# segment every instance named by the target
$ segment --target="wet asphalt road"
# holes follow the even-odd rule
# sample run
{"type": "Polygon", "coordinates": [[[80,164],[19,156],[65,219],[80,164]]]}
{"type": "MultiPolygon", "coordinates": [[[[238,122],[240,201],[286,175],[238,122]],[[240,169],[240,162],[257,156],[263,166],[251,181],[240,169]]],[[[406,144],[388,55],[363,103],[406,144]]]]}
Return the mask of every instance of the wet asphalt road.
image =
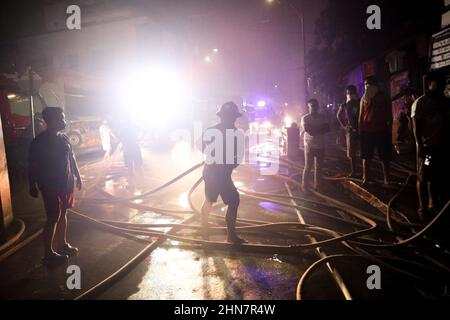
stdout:
{"type": "MultiPolygon", "coordinates": [[[[314,250],[304,251],[294,255],[244,252],[232,250],[226,251],[183,244],[177,241],[167,240],[121,280],[96,297],[100,299],[270,299],[295,299],[296,288],[300,275],[318,258],[314,250]]],[[[146,244],[142,240],[157,240],[139,236],[141,240],[122,237],[97,228],[70,215],[69,241],[80,249],[79,256],[70,259],[69,264],[80,265],[82,278],[82,290],[68,290],[66,286],[67,275],[65,266],[48,269],[41,266],[42,238],[38,238],[17,254],[0,264],[0,299],[73,299],[114,272],[144,248],[146,244]]],[[[113,203],[87,202],[83,198],[104,198],[102,190],[118,197],[136,196],[161,185],[199,162],[199,155],[193,155],[181,145],[169,151],[152,151],[144,149],[145,166],[142,173],[132,178],[124,168],[119,153],[105,163],[95,162],[88,166],[83,166],[93,160],[88,158],[81,162],[85,190],[78,194],[76,210],[93,218],[136,223],[179,223],[188,215],[166,215],[147,210],[140,210],[113,203]]],[[[333,263],[355,299],[386,299],[398,297],[420,298],[411,283],[387,271],[383,275],[383,289],[375,292],[368,290],[366,285],[368,261],[350,260],[333,263]]],[[[190,211],[187,192],[201,174],[201,168],[179,182],[149,197],[134,200],[136,204],[168,209],[190,211]]],[[[242,195],[239,218],[271,222],[299,222],[297,211],[260,199],[252,199],[242,195]]],[[[244,190],[287,194],[283,182],[272,177],[258,175],[258,169],[241,166],[234,174],[235,185],[244,190]]],[[[309,299],[343,299],[341,294],[326,268],[320,268],[309,279],[306,292],[309,299]]],[[[31,199],[24,193],[15,195],[14,209],[17,217],[22,218],[30,228],[35,229],[44,221],[41,201],[31,199]]],[[[302,236],[292,239],[271,233],[242,234],[251,243],[287,245],[295,243],[308,243],[308,239],[302,236]]],[[[374,214],[379,214],[376,210],[335,184],[326,184],[325,188],[327,193],[374,214]]],[[[301,212],[307,223],[347,231],[348,227],[338,225],[333,221],[305,210],[301,212]]],[[[193,202],[196,208],[200,208],[203,198],[203,184],[193,194],[193,202]]],[[[335,209],[317,204],[302,204],[332,214],[339,214],[335,209]]],[[[343,253],[340,246],[325,247],[328,254],[343,253]]],[[[211,241],[225,241],[225,234],[211,234],[211,241]]],[[[198,234],[183,230],[177,234],[199,238],[198,234]]],[[[294,190],[294,194],[313,199],[313,195],[301,194],[299,190],[294,190]]],[[[219,206],[215,212],[223,215],[225,208],[219,206]]]]}

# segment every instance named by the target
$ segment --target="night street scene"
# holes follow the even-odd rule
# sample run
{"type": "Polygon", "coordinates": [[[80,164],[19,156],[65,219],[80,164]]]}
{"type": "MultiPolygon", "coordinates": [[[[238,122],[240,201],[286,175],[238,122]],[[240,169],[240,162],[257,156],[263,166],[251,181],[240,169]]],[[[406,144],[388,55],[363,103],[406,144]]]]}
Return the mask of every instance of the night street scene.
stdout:
{"type": "Polygon", "coordinates": [[[406,301],[448,301],[450,297],[450,99],[450,0],[409,1],[405,0],[73,0],[17,0],[0,2],[0,204],[0,300],[136,300],[179,301],[168,309],[172,319],[197,319],[221,315],[259,316],[263,320],[280,312],[278,301],[313,300],[406,301]]]}

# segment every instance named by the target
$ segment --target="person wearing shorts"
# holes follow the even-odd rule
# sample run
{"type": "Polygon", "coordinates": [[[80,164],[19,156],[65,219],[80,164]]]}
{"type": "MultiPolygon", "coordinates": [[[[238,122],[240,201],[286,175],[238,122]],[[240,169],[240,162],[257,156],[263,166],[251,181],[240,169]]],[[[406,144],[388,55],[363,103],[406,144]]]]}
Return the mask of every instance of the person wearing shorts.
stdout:
{"type": "Polygon", "coordinates": [[[314,160],[316,164],[314,172],[315,179],[314,180],[314,189],[318,189],[321,178],[321,172],[325,154],[325,136],[330,130],[330,126],[327,117],[320,113],[319,112],[319,102],[315,99],[308,100],[309,113],[301,118],[301,133],[304,137],[304,143],[305,165],[303,173],[302,187],[303,191],[307,191],[309,184],[309,177],[314,165],[314,160]]]}
{"type": "Polygon", "coordinates": [[[69,244],[66,237],[67,229],[67,209],[74,206],[74,189],[75,179],[78,190],[83,186],[75,157],[67,136],[60,132],[66,128],[65,116],[61,108],[52,107],[44,109],[43,116],[48,128],[34,139],[30,146],[28,162],[29,166],[29,192],[32,197],[37,198],[40,190],[47,216],[43,234],[44,240],[44,253],[43,264],[48,265],[61,263],[67,261],[68,257],[77,253],[78,249],[69,244]]]}
{"type": "Polygon", "coordinates": [[[349,85],[346,90],[346,103],[340,106],[337,115],[337,119],[346,134],[347,157],[350,163],[350,173],[347,177],[356,177],[356,158],[358,147],[359,138],[358,129],[359,110],[360,106],[360,100],[357,93],[357,88],[353,85],[349,85]],[[345,120],[341,119],[344,114],[345,116],[345,120]]]}
{"type": "Polygon", "coordinates": [[[426,80],[428,85],[427,92],[413,103],[411,113],[416,144],[417,152],[417,190],[419,202],[418,214],[421,219],[425,220],[431,218],[431,214],[441,209],[442,205],[448,200],[448,190],[447,186],[449,175],[448,163],[449,159],[448,155],[450,131],[450,104],[449,99],[443,94],[446,84],[445,78],[441,73],[434,71],[427,75],[426,80]]]}
{"type": "Polygon", "coordinates": [[[213,204],[217,202],[219,195],[228,207],[225,218],[227,229],[227,242],[234,244],[241,244],[247,241],[237,236],[236,229],[236,224],[238,209],[240,202],[240,197],[231,176],[233,171],[240,163],[238,155],[244,152],[238,152],[238,145],[237,141],[230,141],[228,134],[230,130],[233,135],[236,133],[235,121],[243,114],[240,113],[236,104],[232,102],[228,102],[221,106],[217,114],[220,119],[220,123],[206,130],[203,136],[203,151],[206,155],[206,162],[203,172],[203,177],[205,189],[205,199],[201,211],[203,231],[205,235],[208,233],[208,216],[212,209],[213,204]],[[220,150],[214,148],[208,149],[215,144],[215,139],[222,139],[221,143],[216,144],[224,147],[220,150]],[[229,148],[227,148],[232,142],[234,146],[231,157],[226,154],[229,148]],[[223,150],[222,156],[215,153],[223,150]],[[233,159],[232,163],[228,163],[229,158],[233,159]]]}
{"type": "Polygon", "coordinates": [[[382,165],[384,181],[385,186],[389,184],[390,168],[390,162],[392,158],[392,107],[390,102],[386,95],[379,90],[377,79],[371,75],[365,81],[365,92],[360,104],[359,127],[361,151],[361,157],[363,161],[363,185],[368,184],[371,179],[371,164],[374,154],[376,149],[382,165]]]}

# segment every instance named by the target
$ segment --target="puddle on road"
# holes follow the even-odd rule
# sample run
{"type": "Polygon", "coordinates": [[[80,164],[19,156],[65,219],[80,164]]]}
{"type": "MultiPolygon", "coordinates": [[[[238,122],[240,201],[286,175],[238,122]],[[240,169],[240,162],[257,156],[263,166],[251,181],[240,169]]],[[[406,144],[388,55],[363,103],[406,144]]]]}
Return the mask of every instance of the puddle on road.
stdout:
{"type": "Polygon", "coordinates": [[[273,257],[272,257],[269,259],[267,260],[275,262],[282,264],[283,262],[284,261],[280,260],[278,255],[276,254],[274,254],[273,257]]]}
{"type": "Polygon", "coordinates": [[[131,300],[149,299],[164,300],[171,300],[175,299],[179,300],[214,299],[224,299],[224,288],[220,281],[216,281],[212,286],[208,282],[210,277],[206,273],[214,272],[213,265],[209,265],[210,258],[204,259],[194,252],[182,250],[175,248],[165,249],[159,248],[153,252],[150,258],[146,260],[148,267],[140,282],[137,286],[139,291],[127,298],[131,300]]]}

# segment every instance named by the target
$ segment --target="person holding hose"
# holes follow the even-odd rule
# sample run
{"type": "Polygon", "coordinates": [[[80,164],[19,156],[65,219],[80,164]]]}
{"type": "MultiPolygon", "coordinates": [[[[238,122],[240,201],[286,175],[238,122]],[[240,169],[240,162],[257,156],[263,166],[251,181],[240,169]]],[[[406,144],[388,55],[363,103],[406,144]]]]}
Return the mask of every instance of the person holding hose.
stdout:
{"type": "Polygon", "coordinates": [[[243,145],[238,145],[238,137],[239,133],[235,126],[235,121],[243,115],[239,112],[236,104],[232,102],[227,102],[221,106],[217,114],[220,119],[220,123],[207,129],[203,134],[202,145],[203,152],[206,156],[205,166],[203,172],[203,177],[205,185],[205,199],[201,211],[202,226],[205,237],[208,232],[208,216],[212,209],[213,204],[217,202],[218,196],[220,195],[224,203],[228,206],[225,218],[228,236],[227,241],[233,244],[241,244],[247,242],[236,235],[236,222],[238,209],[240,202],[240,197],[231,176],[234,169],[238,167],[240,162],[238,158],[243,157],[243,145]]]}
{"type": "Polygon", "coordinates": [[[67,136],[61,132],[66,128],[65,116],[62,108],[54,107],[46,107],[42,114],[48,128],[36,137],[32,142],[30,146],[28,162],[29,176],[29,192],[32,197],[37,198],[40,190],[47,216],[43,234],[45,254],[43,260],[43,265],[52,265],[66,262],[68,257],[76,254],[78,249],[70,245],[66,240],[67,224],[67,209],[73,207],[74,201],[74,191],[75,177],[77,187],[80,191],[82,182],[75,157],[67,136]]]}

